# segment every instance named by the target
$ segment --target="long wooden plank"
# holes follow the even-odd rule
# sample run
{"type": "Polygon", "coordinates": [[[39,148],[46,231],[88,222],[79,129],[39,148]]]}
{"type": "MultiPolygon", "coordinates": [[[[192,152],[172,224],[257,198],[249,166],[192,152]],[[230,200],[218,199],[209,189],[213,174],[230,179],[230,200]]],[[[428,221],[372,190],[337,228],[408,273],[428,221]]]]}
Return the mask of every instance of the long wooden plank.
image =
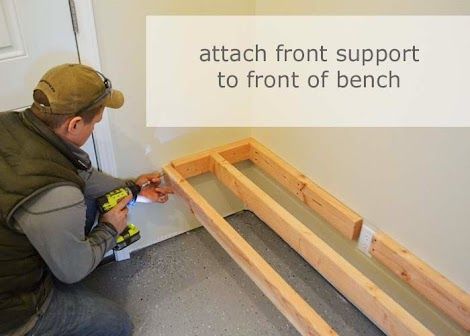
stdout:
{"type": "Polygon", "coordinates": [[[220,154],[229,161],[233,163],[249,159],[251,145],[250,143],[250,139],[242,139],[242,140],[218,147],[207,150],[178,159],[171,162],[171,165],[185,178],[196,176],[210,171],[210,155],[215,152],[220,154]]]}
{"type": "Polygon", "coordinates": [[[288,190],[295,195],[308,206],[321,216],[347,238],[356,240],[358,238],[362,224],[362,219],[359,215],[335,198],[304,175],[257,141],[251,138],[251,147],[250,160],[265,172],[276,180],[288,190]]]}
{"type": "Polygon", "coordinates": [[[432,335],[431,332],[371,281],[316,235],[245,176],[221,156],[217,154],[212,154],[213,164],[213,174],[230,189],[253,211],[296,251],[379,327],[387,334],[400,336],[409,335],[432,335]]]}
{"type": "Polygon", "coordinates": [[[412,287],[459,324],[466,330],[470,332],[470,295],[458,287],[441,274],[436,271],[390,237],[383,233],[376,233],[373,239],[370,252],[371,254],[412,287]]]}
{"type": "Polygon", "coordinates": [[[196,217],[219,243],[263,292],[297,329],[303,335],[337,335],[335,331],[291,288],[283,279],[217,212],[173,167],[167,165],[164,169],[176,193],[185,200],[196,217]]]}

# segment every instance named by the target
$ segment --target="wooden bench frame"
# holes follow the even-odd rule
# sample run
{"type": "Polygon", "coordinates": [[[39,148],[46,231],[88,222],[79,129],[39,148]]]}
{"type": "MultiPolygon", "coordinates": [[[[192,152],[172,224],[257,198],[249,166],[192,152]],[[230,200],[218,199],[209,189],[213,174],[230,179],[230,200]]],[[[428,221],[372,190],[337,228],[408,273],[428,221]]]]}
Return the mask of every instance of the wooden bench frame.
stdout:
{"type": "Polygon", "coordinates": [[[374,235],[370,250],[370,254],[394,273],[406,283],[428,300],[432,304],[460,325],[465,331],[470,332],[470,295],[439,273],[383,232],[379,232],[374,235]]]}
{"type": "Polygon", "coordinates": [[[173,161],[163,169],[177,195],[186,201],[193,214],[302,335],[337,335],[334,331],[231,226],[188,182],[188,178],[209,172],[213,174],[233,192],[262,220],[269,226],[313,267],[384,332],[389,335],[433,335],[430,331],[389,296],[321,239],[238,170],[233,164],[245,160],[250,160],[294,194],[346,237],[355,240],[360,232],[362,221],[361,217],[251,137],[231,144],[219,147],[173,161]]]}

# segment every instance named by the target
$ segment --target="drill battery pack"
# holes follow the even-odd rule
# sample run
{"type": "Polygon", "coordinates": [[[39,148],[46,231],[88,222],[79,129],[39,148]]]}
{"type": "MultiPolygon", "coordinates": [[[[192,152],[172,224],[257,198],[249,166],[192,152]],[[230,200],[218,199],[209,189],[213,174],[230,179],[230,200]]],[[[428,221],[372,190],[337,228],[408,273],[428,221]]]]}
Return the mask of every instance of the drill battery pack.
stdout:
{"type": "Polygon", "coordinates": [[[117,251],[123,249],[128,246],[140,239],[140,232],[138,228],[134,225],[132,224],[128,224],[127,228],[117,237],[116,241],[116,245],[113,249],[117,251]]]}

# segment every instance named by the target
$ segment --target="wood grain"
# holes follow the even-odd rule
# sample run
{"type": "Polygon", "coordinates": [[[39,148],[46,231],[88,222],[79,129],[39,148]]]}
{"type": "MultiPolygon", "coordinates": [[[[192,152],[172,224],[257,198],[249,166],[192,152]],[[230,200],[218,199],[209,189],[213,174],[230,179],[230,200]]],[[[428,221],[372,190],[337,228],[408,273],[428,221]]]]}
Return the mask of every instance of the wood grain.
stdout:
{"type": "Polygon", "coordinates": [[[436,271],[390,237],[383,233],[376,233],[373,239],[370,252],[375,258],[381,262],[402,279],[437,307],[463,327],[466,331],[470,331],[470,295],[459,288],[440,273],[436,271]]]}
{"type": "Polygon", "coordinates": [[[282,185],[323,218],[347,238],[355,240],[358,238],[362,224],[362,218],[356,213],[338,200],[311,180],[254,139],[251,139],[251,149],[250,158],[252,162],[282,185]]]}
{"type": "Polygon", "coordinates": [[[291,288],[283,279],[217,212],[189,183],[175,168],[168,166],[163,168],[177,195],[186,201],[192,212],[216,240],[273,303],[296,328],[303,335],[337,335],[335,331],[291,288]]]}
{"type": "Polygon", "coordinates": [[[185,178],[188,178],[206,173],[210,171],[210,155],[213,153],[219,153],[225,158],[232,163],[234,163],[249,159],[251,145],[250,143],[250,139],[248,138],[225,145],[207,150],[194,154],[193,154],[171,161],[171,165],[185,178]]]}
{"type": "Polygon", "coordinates": [[[219,180],[235,193],[238,197],[296,251],[382,330],[387,334],[400,336],[409,335],[423,336],[433,334],[402,307],[315,234],[222,157],[217,154],[212,154],[213,172],[219,180]]]}

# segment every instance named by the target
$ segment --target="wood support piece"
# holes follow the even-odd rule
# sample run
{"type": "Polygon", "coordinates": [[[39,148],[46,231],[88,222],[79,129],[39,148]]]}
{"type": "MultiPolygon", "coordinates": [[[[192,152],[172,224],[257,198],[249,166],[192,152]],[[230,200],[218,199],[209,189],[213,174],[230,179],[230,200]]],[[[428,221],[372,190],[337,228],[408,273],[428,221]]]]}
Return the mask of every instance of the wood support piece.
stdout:
{"type": "Polygon", "coordinates": [[[225,158],[232,163],[235,163],[249,159],[251,146],[250,139],[243,139],[229,144],[191,155],[172,161],[171,164],[184,178],[188,178],[206,173],[210,171],[210,155],[213,153],[219,153],[225,158]]]}
{"type": "Polygon", "coordinates": [[[174,167],[168,166],[163,169],[175,191],[188,205],[195,216],[218,242],[273,303],[296,328],[303,335],[337,335],[335,331],[312,309],[254,249],[223,219],[174,167]]]}
{"type": "Polygon", "coordinates": [[[210,155],[214,153],[218,153],[232,164],[249,159],[261,169],[277,181],[297,197],[334,227],[347,238],[355,240],[358,238],[362,224],[362,218],[357,214],[316,184],[311,180],[276,155],[253,138],[248,138],[208,150],[179,159],[171,161],[171,165],[185,178],[188,178],[209,172],[211,169],[210,155]]]}
{"type": "Polygon", "coordinates": [[[409,335],[433,335],[430,331],[385,293],[315,234],[257,186],[230,163],[217,153],[213,153],[211,166],[216,177],[230,189],[254,212],[310,264],[378,326],[387,334],[400,336],[409,335]]]}
{"type": "Polygon", "coordinates": [[[371,255],[381,262],[392,271],[438,308],[463,327],[466,331],[470,331],[470,295],[452,283],[445,277],[433,269],[387,235],[379,232],[374,236],[370,251],[371,255]]]}
{"type": "MultiPolygon", "coordinates": [[[[302,334],[314,335],[335,334],[331,329],[298,295],[230,226],[191,186],[185,179],[211,171],[252,210],[281,237],[380,328],[389,335],[431,335],[430,331],[334,250],[239,171],[231,164],[248,159],[282,185],[349,239],[357,239],[362,223],[362,218],[279,157],[254,139],[249,138],[230,144],[212,149],[174,161],[165,170],[178,194],[185,199],[195,215],[214,237],[302,334]]],[[[466,293],[384,234],[379,233],[373,240],[371,254],[468,331],[470,330],[470,297],[466,293]]]]}
{"type": "Polygon", "coordinates": [[[355,240],[359,237],[362,224],[362,218],[356,213],[335,198],[304,175],[254,139],[251,139],[251,148],[250,157],[251,161],[282,185],[308,206],[321,216],[347,238],[355,240]]]}

